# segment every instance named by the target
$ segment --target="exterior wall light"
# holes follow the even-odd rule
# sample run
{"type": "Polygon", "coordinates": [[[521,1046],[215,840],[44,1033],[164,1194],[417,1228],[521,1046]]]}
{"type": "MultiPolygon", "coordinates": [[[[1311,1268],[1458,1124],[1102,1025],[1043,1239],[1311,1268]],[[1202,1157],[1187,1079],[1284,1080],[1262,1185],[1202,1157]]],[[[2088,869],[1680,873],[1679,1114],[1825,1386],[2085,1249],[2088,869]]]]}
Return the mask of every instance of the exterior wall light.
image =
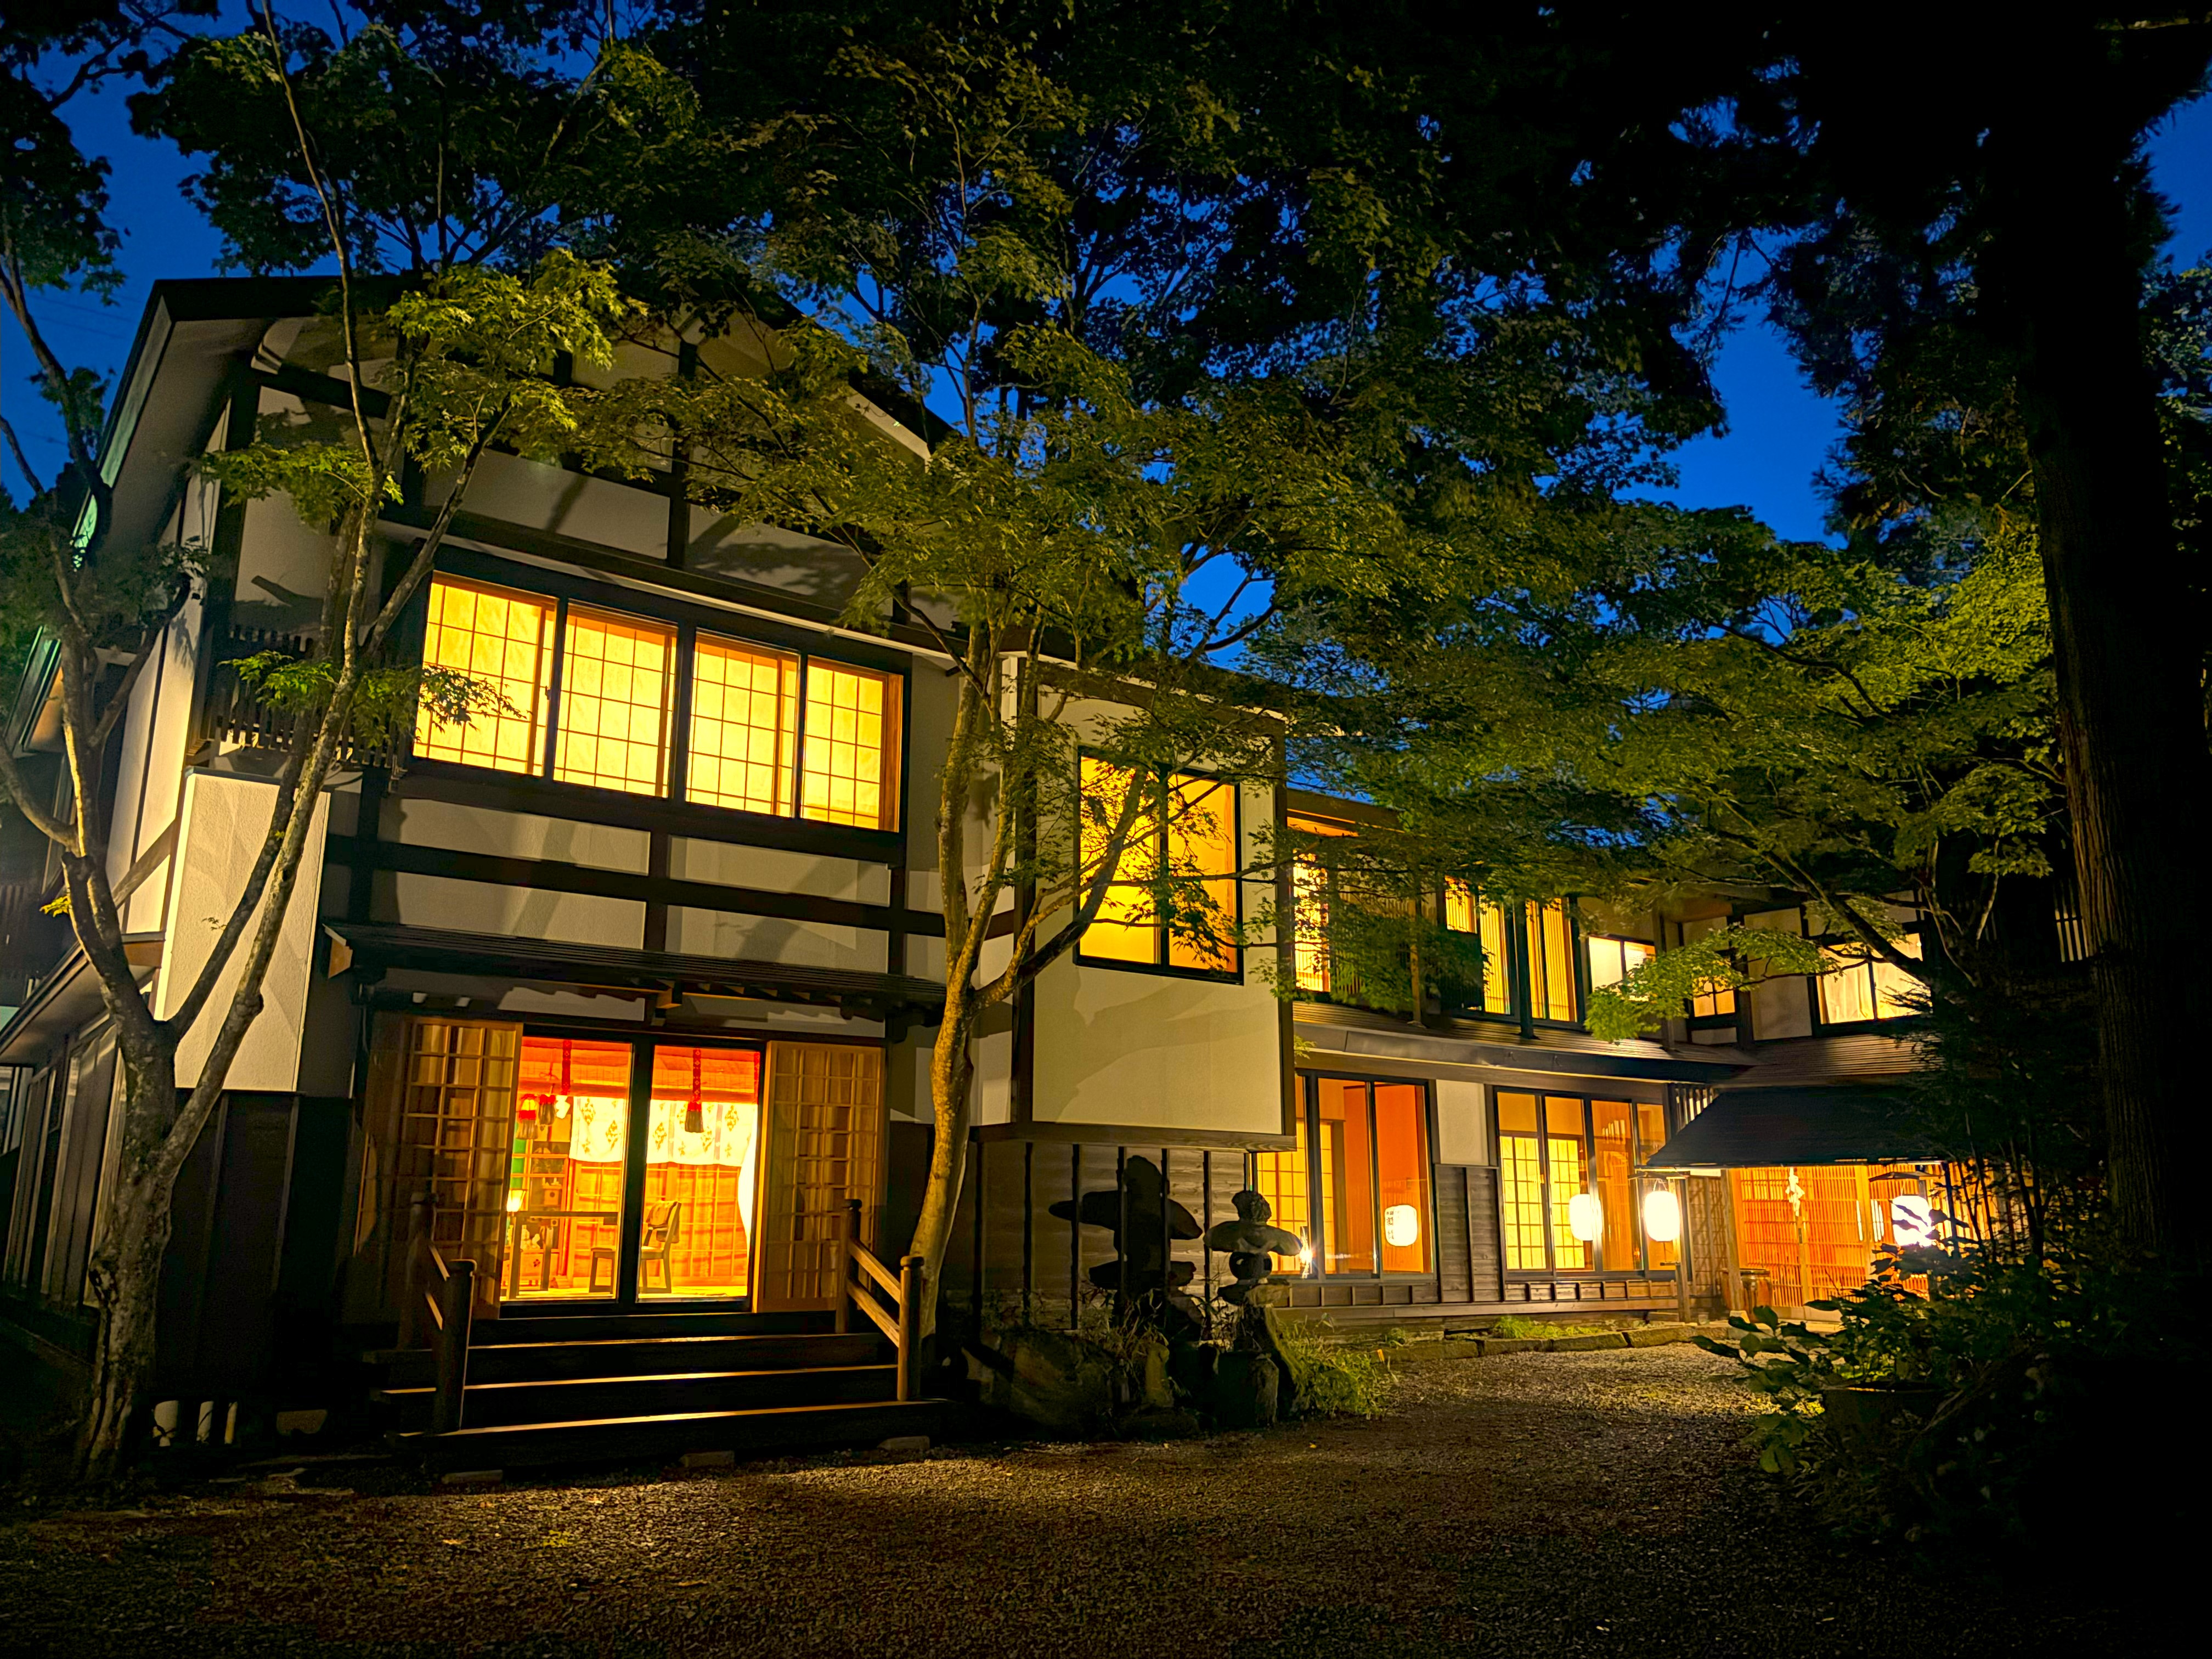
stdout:
{"type": "Polygon", "coordinates": [[[1582,1243],[1595,1242],[1601,1237],[1603,1222],[1602,1208],[1598,1194],[1583,1191],[1571,1196],[1569,1206],[1569,1228],[1574,1238],[1582,1243]]]}
{"type": "Polygon", "coordinates": [[[510,1190],[506,1196],[505,1207],[507,1213],[514,1214],[520,1212],[523,1206],[523,1194],[519,1190],[510,1190]]]}
{"type": "Polygon", "coordinates": [[[1643,1218],[1647,1235],[1654,1243],[1672,1243],[1680,1239],[1681,1230],[1681,1215],[1679,1200],[1672,1190],[1661,1187],[1648,1191],[1643,1202],[1643,1218]]]}

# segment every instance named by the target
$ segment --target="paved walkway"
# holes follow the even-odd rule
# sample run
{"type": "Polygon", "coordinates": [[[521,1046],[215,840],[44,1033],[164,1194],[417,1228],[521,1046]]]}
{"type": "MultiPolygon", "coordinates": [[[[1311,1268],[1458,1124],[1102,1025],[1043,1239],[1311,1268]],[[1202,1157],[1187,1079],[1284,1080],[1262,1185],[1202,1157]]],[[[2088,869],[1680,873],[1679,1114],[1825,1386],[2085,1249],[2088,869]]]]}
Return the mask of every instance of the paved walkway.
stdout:
{"type": "Polygon", "coordinates": [[[1211,1659],[1418,1655],[1965,1655],[2160,1650],[2129,1639],[2106,1610],[2044,1602],[2014,1587],[1917,1582],[1901,1566],[1842,1555],[1787,1517],[1743,1468],[1738,1443],[1753,1402],[1721,1360],[1683,1347],[1493,1358],[1412,1370],[1387,1419],[1164,1446],[1047,1446],[774,1466],[663,1479],[467,1493],[178,1500],[143,1514],[61,1516],[0,1526],[0,1653],[13,1655],[590,1655],[960,1656],[1211,1659]]]}

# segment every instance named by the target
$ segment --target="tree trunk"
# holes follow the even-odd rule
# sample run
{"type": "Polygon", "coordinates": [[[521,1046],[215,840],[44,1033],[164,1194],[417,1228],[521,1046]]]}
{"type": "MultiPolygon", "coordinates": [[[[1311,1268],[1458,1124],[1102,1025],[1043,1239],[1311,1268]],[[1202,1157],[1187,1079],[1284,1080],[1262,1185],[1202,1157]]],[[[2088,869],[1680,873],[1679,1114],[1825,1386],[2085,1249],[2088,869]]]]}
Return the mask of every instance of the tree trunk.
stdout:
{"type": "Polygon", "coordinates": [[[123,1235],[103,1239],[90,1274],[100,1307],[100,1332],[80,1435],[78,1462],[82,1478],[98,1482],[113,1476],[125,1458],[131,1427],[155,1363],[155,1323],[161,1264],[170,1231],[171,1211],[167,1192],[155,1193],[142,1186],[128,1191],[123,1235]]]}
{"type": "Polygon", "coordinates": [[[909,1252],[922,1258],[920,1339],[926,1343],[934,1337],[943,1266],[949,1250],[963,1183],[970,1122],[971,1065],[968,1041],[973,1017],[961,986],[948,984],[946,1012],[933,1046],[930,1075],[934,1127],[931,1167],[923,1205],[909,1252]]]}
{"type": "Polygon", "coordinates": [[[2206,981],[2197,944],[2203,886],[2196,834],[2211,802],[2203,708],[2201,604],[2180,564],[2163,469],[2154,384],[2141,341],[2142,237],[2120,120],[2064,119],[2068,101],[2022,98],[2024,128],[2011,136],[1996,230],[1981,272],[2019,357],[2018,384],[2033,471],[2059,692],[2059,730],[2079,896],[2098,998],[2100,1058],[2113,1217],[2130,1241],[2184,1258],[2198,1253],[2203,1233],[2187,1221],[2183,1182],[2198,1149],[2198,1035],[2206,1022],[2206,981]]]}

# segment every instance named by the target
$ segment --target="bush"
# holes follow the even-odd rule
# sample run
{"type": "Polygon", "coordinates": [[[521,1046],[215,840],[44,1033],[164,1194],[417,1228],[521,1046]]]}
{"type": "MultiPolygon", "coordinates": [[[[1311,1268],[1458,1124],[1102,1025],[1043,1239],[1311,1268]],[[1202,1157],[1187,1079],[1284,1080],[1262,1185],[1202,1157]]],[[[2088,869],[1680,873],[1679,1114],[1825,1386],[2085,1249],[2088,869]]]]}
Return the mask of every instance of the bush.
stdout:
{"type": "Polygon", "coordinates": [[[2039,1264],[2005,1261],[1982,1250],[1946,1257],[1923,1251],[1906,1260],[1886,1252],[1867,1286],[1814,1307],[1840,1316],[1834,1332],[1783,1322],[1767,1307],[1730,1320],[1735,1341],[1695,1339],[1707,1349],[1737,1359],[1774,1408],[1753,1431],[1760,1468],[1803,1494],[1830,1520],[1852,1532],[1914,1540],[1938,1535],[1988,1542],[2077,1543],[2088,1528],[2112,1542],[2113,1526],[2155,1525],[2162,1492],[2176,1489],[2172,1455],[2202,1456],[2194,1439],[2160,1445],[2147,1409],[2194,1379],[2207,1346],[2197,1327],[2201,1282],[2151,1261],[2081,1251],[2039,1264]],[[1906,1277],[1925,1273],[1932,1294],[1916,1295],[1906,1277]],[[2141,1487],[2141,1503],[2125,1501],[2131,1483],[2141,1487]]]}
{"type": "Polygon", "coordinates": [[[1289,1413],[1303,1417],[1380,1416],[1395,1381],[1389,1369],[1374,1351],[1346,1346],[1326,1322],[1297,1322],[1271,1318],[1267,1322],[1279,1354],[1291,1370],[1295,1395],[1289,1413]]]}

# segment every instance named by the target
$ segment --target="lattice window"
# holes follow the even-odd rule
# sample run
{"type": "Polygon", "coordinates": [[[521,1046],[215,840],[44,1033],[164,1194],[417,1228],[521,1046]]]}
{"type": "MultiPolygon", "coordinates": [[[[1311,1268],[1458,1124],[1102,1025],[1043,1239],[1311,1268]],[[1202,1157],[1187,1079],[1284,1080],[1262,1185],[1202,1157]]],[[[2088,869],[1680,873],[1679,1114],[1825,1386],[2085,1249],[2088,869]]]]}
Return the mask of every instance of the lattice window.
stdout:
{"type": "MultiPolygon", "coordinates": [[[[1273,1224],[1296,1234],[1310,1244],[1313,1237],[1310,1191],[1310,1171],[1304,1114],[1301,1111],[1295,1125],[1296,1145],[1290,1151],[1258,1152],[1255,1156],[1254,1187],[1267,1200],[1272,1210],[1273,1224]]],[[[1273,1258],[1274,1272],[1280,1275],[1297,1276],[1305,1273],[1305,1263],[1299,1257],[1278,1255],[1273,1258]]]]}
{"type": "Polygon", "coordinates": [[[762,1308],[829,1307],[835,1291],[838,1213],[851,1198],[862,1200],[860,1238],[880,1254],[884,1170],[883,1052],[874,1048],[778,1042],[769,1047],[769,1094],[756,1279],[762,1308]]]}
{"type": "Polygon", "coordinates": [[[489,684],[506,700],[504,712],[477,714],[463,724],[433,721],[427,710],[418,714],[414,745],[416,756],[528,775],[542,765],[544,694],[556,610],[551,603],[507,590],[436,576],[432,580],[423,657],[425,665],[450,669],[489,684]]]}
{"type": "Polygon", "coordinates": [[[1449,930],[1477,935],[1482,962],[1479,1012],[1493,1014],[1511,1013],[1506,912],[1504,905],[1480,898],[1467,881],[1449,878],[1444,884],[1443,924],[1449,930]]]}
{"type": "Polygon", "coordinates": [[[896,828],[894,802],[896,710],[892,704],[896,683],[893,676],[812,659],[805,673],[805,715],[801,769],[800,815],[813,819],[873,829],[896,828]]]}
{"type": "Polygon", "coordinates": [[[1549,1266],[1545,1248],[1542,1176],[1538,1142],[1534,1135],[1504,1134],[1500,1136],[1501,1197],[1506,1266],[1509,1270],[1542,1271],[1549,1266]]]}
{"type": "Polygon", "coordinates": [[[800,665],[795,656],[701,636],[695,647],[686,794],[693,801],[758,812],[787,815],[792,811],[800,665]]]}
{"type": "Polygon", "coordinates": [[[636,619],[570,608],[563,645],[554,775],[557,780],[642,794],[660,794],[665,788],[668,724],[675,647],[674,630],[636,619]]]}

